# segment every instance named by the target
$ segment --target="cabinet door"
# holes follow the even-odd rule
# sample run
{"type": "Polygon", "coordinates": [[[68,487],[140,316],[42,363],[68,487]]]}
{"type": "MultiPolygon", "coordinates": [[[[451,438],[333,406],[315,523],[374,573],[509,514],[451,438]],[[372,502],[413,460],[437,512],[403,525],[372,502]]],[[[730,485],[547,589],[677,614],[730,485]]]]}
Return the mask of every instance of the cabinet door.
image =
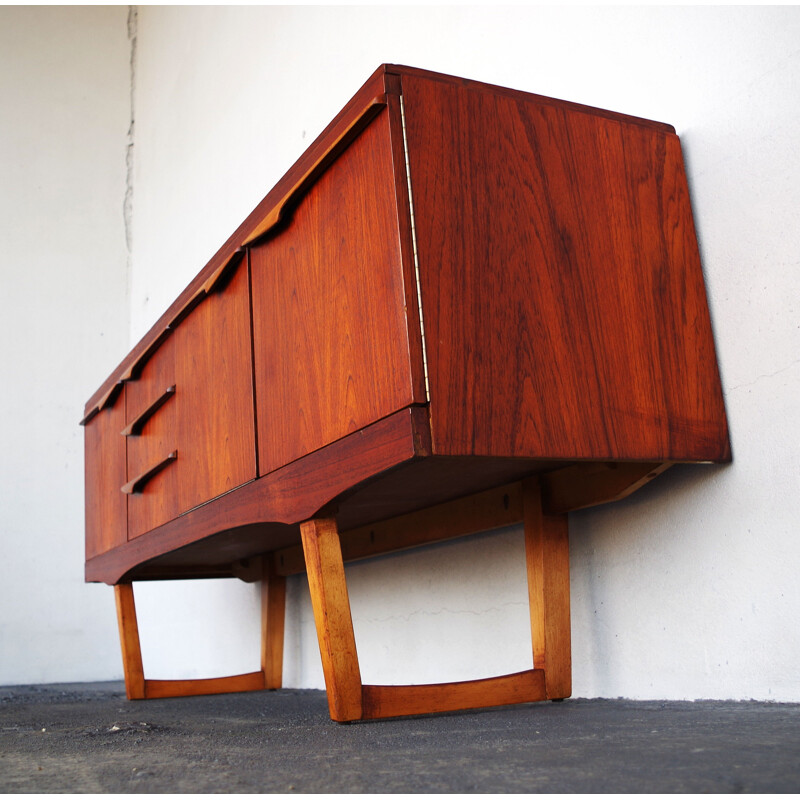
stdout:
{"type": "Polygon", "coordinates": [[[177,387],[186,387],[178,398],[179,466],[179,505],[183,512],[235,488],[256,477],[256,461],[248,265],[242,263],[226,286],[207,297],[174,332],[177,387]]]}
{"type": "Polygon", "coordinates": [[[99,412],[86,423],[85,434],[86,559],[90,559],[126,541],[126,495],[119,490],[126,481],[126,451],[125,440],[121,433],[125,425],[125,398],[124,389],[113,405],[99,412]]]}
{"type": "Polygon", "coordinates": [[[202,301],[146,363],[138,379],[129,383],[128,423],[157,404],[157,408],[138,431],[128,437],[128,481],[162,463],[164,467],[128,498],[129,538],[140,535],[256,477],[251,342],[247,267],[240,266],[226,287],[202,301]],[[164,399],[164,393],[173,386],[174,390],[164,399]],[[164,461],[174,453],[174,460],[164,461]]]}
{"type": "Polygon", "coordinates": [[[415,402],[414,396],[395,190],[389,112],[383,110],[317,180],[295,210],[289,223],[278,235],[252,250],[254,348],[259,456],[259,471],[263,475],[415,402]]]}

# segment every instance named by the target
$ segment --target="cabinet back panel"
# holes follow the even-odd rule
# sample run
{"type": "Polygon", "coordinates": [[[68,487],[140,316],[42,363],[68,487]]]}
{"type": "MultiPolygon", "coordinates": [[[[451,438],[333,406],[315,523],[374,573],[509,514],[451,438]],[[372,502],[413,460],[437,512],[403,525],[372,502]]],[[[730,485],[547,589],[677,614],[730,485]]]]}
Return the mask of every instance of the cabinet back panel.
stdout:
{"type": "Polygon", "coordinates": [[[726,460],[729,456],[727,425],[679,141],[673,134],[559,106],[494,94],[486,90],[402,75],[430,382],[433,445],[436,453],[565,458],[667,460],[726,460]]]}
{"type": "Polygon", "coordinates": [[[413,403],[411,370],[388,111],[383,110],[307,192],[283,231],[251,250],[255,377],[260,474],[269,472],[413,403]]]}

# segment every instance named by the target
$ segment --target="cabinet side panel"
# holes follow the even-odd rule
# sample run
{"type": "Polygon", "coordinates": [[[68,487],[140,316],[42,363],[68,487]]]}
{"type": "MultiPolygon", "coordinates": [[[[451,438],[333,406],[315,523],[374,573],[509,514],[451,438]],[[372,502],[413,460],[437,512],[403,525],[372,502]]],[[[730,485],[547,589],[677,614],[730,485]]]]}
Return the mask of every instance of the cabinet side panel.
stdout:
{"type": "Polygon", "coordinates": [[[113,406],[96,414],[85,426],[85,480],[86,556],[87,560],[127,542],[126,495],[120,491],[126,480],[126,456],[125,439],[120,433],[125,426],[125,399],[124,390],[113,406]]]}
{"type": "Polygon", "coordinates": [[[432,435],[436,453],[565,458],[668,460],[727,460],[730,456],[725,414],[701,269],[677,137],[666,132],[561,107],[406,75],[402,76],[430,379],[432,435]]]}
{"type": "Polygon", "coordinates": [[[253,324],[259,458],[259,470],[263,475],[413,403],[414,397],[398,225],[388,111],[383,111],[324,173],[299,204],[285,228],[263,244],[252,248],[253,324]]]}

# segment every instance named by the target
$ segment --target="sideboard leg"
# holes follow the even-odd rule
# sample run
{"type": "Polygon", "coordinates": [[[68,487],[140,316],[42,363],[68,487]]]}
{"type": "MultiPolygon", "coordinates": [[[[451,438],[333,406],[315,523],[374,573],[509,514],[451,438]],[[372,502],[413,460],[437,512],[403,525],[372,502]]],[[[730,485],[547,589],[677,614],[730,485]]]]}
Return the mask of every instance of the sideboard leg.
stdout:
{"type": "MultiPolygon", "coordinates": [[[[141,654],[139,634],[132,583],[122,583],[114,586],[127,698],[131,700],[150,699],[261,690],[265,689],[266,673],[264,669],[255,672],[219,678],[203,679],[153,680],[145,679],[141,654]]],[[[273,590],[276,600],[275,606],[270,613],[276,616],[280,590],[278,581],[273,590]]],[[[270,633],[270,640],[277,639],[277,632],[270,633]]],[[[279,647],[282,659],[282,634],[279,647]]]]}
{"type": "Polygon", "coordinates": [[[338,722],[362,719],[362,686],[338,530],[334,519],[313,519],[301,524],[302,541],[331,717],[338,722]]]}
{"type": "Polygon", "coordinates": [[[145,698],[145,682],[134,598],[132,585],[128,583],[114,586],[117,615],[121,646],[123,666],[127,699],[132,700],[145,698]]]}
{"type": "Polygon", "coordinates": [[[277,689],[282,687],[282,675],[284,640],[286,585],[286,577],[275,574],[271,557],[264,557],[261,593],[261,661],[266,689],[277,689]]]}
{"type": "Polygon", "coordinates": [[[523,508],[534,667],[544,670],[547,699],[558,699],[569,697],[571,693],[571,644],[568,521],[567,514],[547,514],[543,512],[539,481],[534,478],[523,481],[523,508]]]}

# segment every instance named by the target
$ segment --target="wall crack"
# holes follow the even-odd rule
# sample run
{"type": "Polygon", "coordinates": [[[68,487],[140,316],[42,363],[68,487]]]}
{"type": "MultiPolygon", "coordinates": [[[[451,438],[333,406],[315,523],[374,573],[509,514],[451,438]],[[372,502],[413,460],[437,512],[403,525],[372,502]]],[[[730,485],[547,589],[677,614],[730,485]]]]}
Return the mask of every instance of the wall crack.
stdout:
{"type": "Polygon", "coordinates": [[[528,605],[523,602],[508,602],[495,607],[486,608],[479,610],[440,608],[436,610],[418,610],[405,614],[391,615],[384,617],[377,618],[373,617],[355,617],[358,621],[371,624],[376,623],[384,623],[392,621],[401,621],[406,622],[410,621],[412,617],[418,616],[431,617],[445,614],[456,615],[460,615],[481,616],[488,613],[499,612],[506,608],[528,605]]]}
{"type": "Polygon", "coordinates": [[[133,231],[134,160],[135,122],[135,95],[137,52],[138,18],[138,6],[128,6],[127,30],[130,50],[129,73],[129,101],[130,105],[129,124],[126,139],[125,161],[126,165],[125,191],[123,203],[123,212],[126,254],[126,263],[128,290],[129,298],[131,287],[133,231]]]}
{"type": "Polygon", "coordinates": [[[774,372],[758,375],[754,380],[736,385],[727,389],[728,393],[747,387],[752,386],[759,382],[760,380],[774,377],[782,373],[791,369],[800,363],[800,359],[796,359],[786,366],[774,372]]]}

